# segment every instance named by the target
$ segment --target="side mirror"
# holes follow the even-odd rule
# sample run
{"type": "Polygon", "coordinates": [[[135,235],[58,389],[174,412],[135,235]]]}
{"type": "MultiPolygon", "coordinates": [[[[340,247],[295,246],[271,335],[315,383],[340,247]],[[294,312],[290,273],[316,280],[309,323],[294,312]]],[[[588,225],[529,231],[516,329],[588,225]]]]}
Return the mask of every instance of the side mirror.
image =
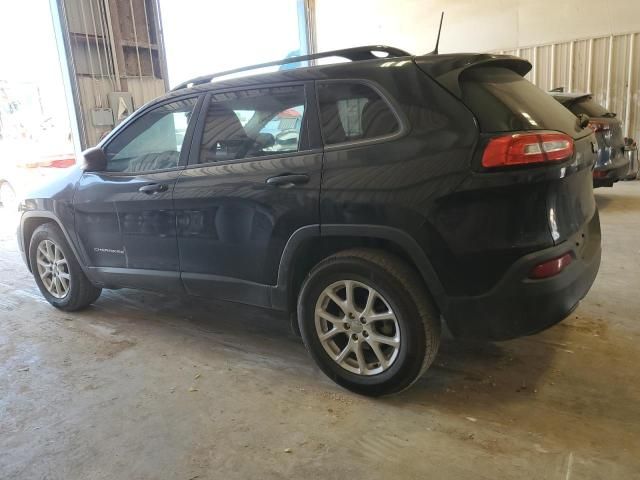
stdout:
{"type": "Polygon", "coordinates": [[[82,154],[84,160],[81,167],[83,171],[90,172],[96,172],[105,171],[107,167],[107,158],[105,153],[103,149],[98,147],[94,147],[84,151],[82,154]]]}
{"type": "Polygon", "coordinates": [[[579,114],[577,115],[580,128],[586,128],[589,124],[590,119],[588,115],[584,114],[579,114]]]}

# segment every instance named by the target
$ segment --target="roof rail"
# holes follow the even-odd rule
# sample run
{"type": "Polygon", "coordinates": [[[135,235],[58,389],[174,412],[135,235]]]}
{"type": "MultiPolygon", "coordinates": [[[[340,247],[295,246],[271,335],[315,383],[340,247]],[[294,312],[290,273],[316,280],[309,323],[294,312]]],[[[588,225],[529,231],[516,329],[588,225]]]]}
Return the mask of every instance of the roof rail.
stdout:
{"type": "Polygon", "coordinates": [[[395,57],[410,56],[411,54],[403,50],[392,47],[380,45],[371,45],[330,51],[288,58],[224,71],[208,75],[200,76],[181,83],[170,90],[173,91],[211,82],[215,78],[246,71],[273,66],[282,65],[323,58],[336,56],[345,58],[352,61],[366,60],[380,58],[373,53],[376,52],[383,52],[388,54],[388,57],[395,57]]]}

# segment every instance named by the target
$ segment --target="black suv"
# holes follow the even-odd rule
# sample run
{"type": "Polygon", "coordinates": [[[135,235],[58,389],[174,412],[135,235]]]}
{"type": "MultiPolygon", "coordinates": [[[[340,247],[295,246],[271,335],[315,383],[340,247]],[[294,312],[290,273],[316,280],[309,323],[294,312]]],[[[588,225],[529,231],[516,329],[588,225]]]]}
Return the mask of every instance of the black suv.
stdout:
{"type": "Polygon", "coordinates": [[[629,169],[630,161],[626,154],[625,141],[621,121],[616,118],[616,114],[609,111],[594,101],[592,94],[578,93],[565,93],[557,90],[549,92],[555,99],[577,116],[585,116],[582,118],[588,119],[588,124],[595,133],[598,147],[597,158],[593,171],[593,181],[594,187],[612,187],[614,183],[625,178],[629,169]]]}
{"type": "Polygon", "coordinates": [[[304,343],[322,370],[339,384],[365,395],[395,393],[411,385],[433,361],[439,344],[442,319],[455,336],[503,340],[538,332],[564,319],[587,293],[596,276],[600,260],[600,226],[591,183],[595,146],[593,131],[581,127],[573,114],[522,77],[532,66],[517,57],[477,54],[413,56],[395,48],[377,46],[357,48],[287,59],[286,63],[340,55],[352,62],[306,67],[238,78],[198,77],[139,109],[95,148],[84,153],[83,166],[24,200],[18,238],[27,263],[43,296],[58,309],[77,310],[97,300],[102,288],[135,288],[212,297],[286,311],[297,321],[304,343]]]}

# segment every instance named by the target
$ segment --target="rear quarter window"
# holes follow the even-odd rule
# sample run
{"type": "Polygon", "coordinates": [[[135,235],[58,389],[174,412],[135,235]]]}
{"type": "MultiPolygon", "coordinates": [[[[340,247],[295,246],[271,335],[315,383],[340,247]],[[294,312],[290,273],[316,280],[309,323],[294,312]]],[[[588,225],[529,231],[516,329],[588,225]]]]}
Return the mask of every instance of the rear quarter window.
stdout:
{"type": "Polygon", "coordinates": [[[556,130],[573,136],[582,131],[577,124],[576,117],[548,94],[511,70],[499,67],[483,67],[469,69],[461,77],[460,81],[463,101],[472,111],[478,120],[481,132],[505,132],[531,130],[556,130]]]}
{"type": "Polygon", "coordinates": [[[396,116],[387,103],[374,89],[367,85],[355,82],[328,82],[318,83],[318,98],[322,131],[325,144],[330,145],[359,141],[370,140],[396,134],[400,129],[400,124],[396,116]]]}

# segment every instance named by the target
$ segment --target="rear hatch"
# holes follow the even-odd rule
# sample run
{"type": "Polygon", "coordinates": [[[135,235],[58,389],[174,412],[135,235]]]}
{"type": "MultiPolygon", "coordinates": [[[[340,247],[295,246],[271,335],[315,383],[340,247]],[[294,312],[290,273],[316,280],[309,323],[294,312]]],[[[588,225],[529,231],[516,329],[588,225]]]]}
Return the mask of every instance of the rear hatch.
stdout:
{"type": "Polygon", "coordinates": [[[599,152],[596,167],[602,168],[608,165],[614,166],[626,162],[624,155],[624,138],[621,121],[617,118],[615,113],[609,111],[605,108],[594,101],[591,95],[585,95],[564,103],[575,115],[584,114],[590,118],[590,126],[595,133],[599,148],[599,152]]]}
{"type": "Polygon", "coordinates": [[[593,217],[596,208],[593,194],[591,170],[595,161],[595,138],[591,129],[581,128],[575,115],[523,77],[531,67],[529,62],[515,57],[488,55],[471,55],[457,61],[446,60],[438,65],[437,60],[429,57],[416,58],[416,64],[464,103],[476,117],[479,130],[479,140],[472,167],[476,174],[472,177],[474,183],[488,189],[499,188],[515,189],[544,197],[545,212],[529,213],[531,219],[544,215],[552,242],[558,244],[579,231],[593,217]],[[499,144],[511,139],[533,138],[532,143],[521,148],[521,161],[494,163],[486,161],[487,151],[499,144]]]}

